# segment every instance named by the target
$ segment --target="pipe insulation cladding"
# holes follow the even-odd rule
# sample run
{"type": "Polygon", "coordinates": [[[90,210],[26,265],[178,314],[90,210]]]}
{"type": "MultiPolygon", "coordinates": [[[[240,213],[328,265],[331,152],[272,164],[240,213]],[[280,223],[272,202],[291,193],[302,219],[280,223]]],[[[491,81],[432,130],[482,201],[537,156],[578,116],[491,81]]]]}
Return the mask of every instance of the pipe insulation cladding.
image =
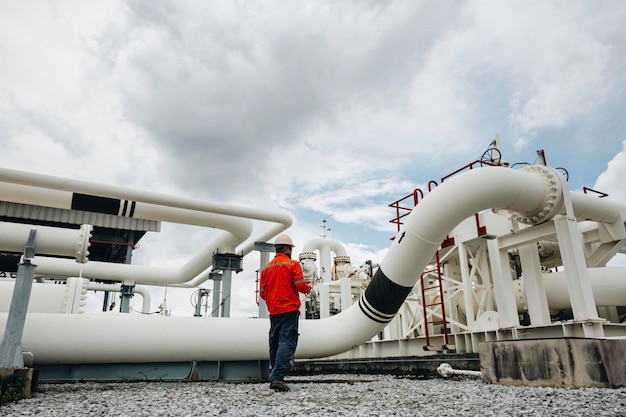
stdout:
{"type": "MultiPolygon", "coordinates": [[[[407,217],[366,291],[357,304],[334,316],[319,320],[302,320],[300,327],[300,336],[296,358],[311,358],[335,355],[362,344],[383,329],[397,311],[447,234],[463,220],[485,209],[506,209],[530,219],[546,212],[540,221],[547,221],[550,215],[562,212],[559,201],[552,198],[559,173],[549,168],[524,172],[502,167],[490,167],[462,173],[443,183],[428,194],[407,217]]],[[[28,314],[22,346],[26,350],[33,352],[35,363],[111,363],[202,360],[243,360],[268,358],[267,339],[269,319],[166,317],[127,315],[58,315],[28,314]]],[[[585,200],[585,204],[602,205],[602,199],[592,202],[585,200]]],[[[624,206],[616,206],[617,214],[626,212],[624,206]]],[[[6,315],[0,315],[0,329],[6,319],[6,315]]],[[[572,199],[576,212],[577,199],[572,199]]]]}

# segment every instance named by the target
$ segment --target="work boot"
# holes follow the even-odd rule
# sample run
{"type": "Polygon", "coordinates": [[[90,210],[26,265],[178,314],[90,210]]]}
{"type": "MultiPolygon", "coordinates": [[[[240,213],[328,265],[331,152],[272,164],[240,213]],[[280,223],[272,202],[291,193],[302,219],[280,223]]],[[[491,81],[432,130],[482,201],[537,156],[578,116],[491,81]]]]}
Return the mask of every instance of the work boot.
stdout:
{"type": "Polygon", "coordinates": [[[270,383],[270,389],[272,389],[276,391],[285,392],[290,391],[290,388],[284,381],[280,380],[275,380],[270,383]]]}

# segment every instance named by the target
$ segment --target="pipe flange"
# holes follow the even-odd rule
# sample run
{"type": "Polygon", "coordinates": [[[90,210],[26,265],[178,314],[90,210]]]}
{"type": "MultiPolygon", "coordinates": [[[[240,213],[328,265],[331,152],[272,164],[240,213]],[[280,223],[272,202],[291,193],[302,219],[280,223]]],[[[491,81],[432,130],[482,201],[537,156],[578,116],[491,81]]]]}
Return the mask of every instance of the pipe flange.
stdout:
{"type": "Polygon", "coordinates": [[[344,263],[350,263],[351,261],[349,256],[336,256],[334,259],[335,264],[344,263]]]}
{"type": "Polygon", "coordinates": [[[89,240],[90,240],[92,236],[93,226],[89,224],[83,224],[80,229],[79,236],[79,240],[76,244],[76,251],[75,258],[78,263],[87,263],[89,254],[90,254],[89,249],[91,245],[89,240]]]}
{"type": "Polygon", "coordinates": [[[315,261],[317,260],[317,256],[315,252],[303,252],[299,254],[299,260],[301,261],[307,259],[309,259],[315,261]]]}
{"type": "Polygon", "coordinates": [[[543,176],[547,183],[547,192],[545,193],[543,202],[540,208],[531,213],[513,213],[512,218],[521,223],[532,225],[537,225],[549,221],[561,211],[563,204],[563,186],[558,172],[549,167],[541,165],[533,165],[522,168],[522,171],[538,174],[543,176]]]}

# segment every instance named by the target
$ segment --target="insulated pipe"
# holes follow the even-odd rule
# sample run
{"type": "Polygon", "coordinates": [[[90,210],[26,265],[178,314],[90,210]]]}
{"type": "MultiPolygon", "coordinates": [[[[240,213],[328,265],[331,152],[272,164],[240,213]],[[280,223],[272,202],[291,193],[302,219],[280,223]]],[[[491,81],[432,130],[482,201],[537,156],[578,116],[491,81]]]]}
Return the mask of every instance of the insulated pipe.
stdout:
{"type": "Polygon", "coordinates": [[[331,251],[335,253],[336,256],[347,256],[346,250],[340,242],[319,237],[320,238],[314,238],[306,242],[301,253],[312,253],[317,249],[320,253],[319,262],[320,260],[320,274],[324,282],[327,282],[331,280],[331,276],[332,270],[330,261],[331,259],[331,251]]]}
{"type": "MultiPolygon", "coordinates": [[[[305,320],[301,322],[297,358],[323,357],[340,353],[360,345],[382,330],[393,317],[448,232],[467,217],[487,208],[508,209],[530,218],[541,212],[550,212],[546,196],[552,192],[552,183],[542,174],[497,167],[470,171],[459,175],[442,184],[427,195],[407,218],[360,301],[340,314],[321,320],[305,320]]],[[[232,360],[263,359],[268,357],[267,342],[268,319],[217,318],[200,320],[190,317],[114,316],[82,315],[52,315],[30,314],[28,318],[22,344],[23,348],[33,352],[36,363],[83,363],[156,362],[190,360],[232,360]],[[124,346],[110,346],[113,334],[116,340],[125,339],[124,346]],[[81,346],[81,356],[77,355],[72,346],[81,346]]],[[[0,322],[7,320],[5,315],[0,315],[0,322]]]]}
{"type": "Polygon", "coordinates": [[[35,253],[40,254],[59,256],[70,256],[75,258],[77,262],[87,262],[89,243],[92,229],[92,225],[82,225],[80,229],[73,229],[57,228],[38,225],[4,222],[0,222],[0,250],[19,253],[23,253],[26,245],[29,238],[30,230],[37,230],[34,247],[35,253]]]}
{"type": "MultiPolygon", "coordinates": [[[[46,190],[38,187],[10,184],[0,182],[0,192],[4,200],[18,203],[44,206],[68,210],[72,209],[87,210],[120,216],[201,226],[225,230],[233,234],[241,243],[250,236],[252,227],[250,221],[235,217],[178,207],[162,206],[134,201],[129,205],[127,201],[118,199],[102,198],[95,196],[87,196],[77,197],[72,193],[54,190],[46,190]]],[[[220,248],[225,252],[233,251],[234,247],[220,248]]]]}
{"type": "Polygon", "coordinates": [[[111,210],[109,214],[113,214],[131,217],[140,217],[134,213],[139,213],[146,208],[136,205],[140,202],[160,206],[172,207],[257,220],[279,223],[284,226],[284,230],[290,226],[292,221],[288,215],[260,209],[223,203],[210,202],[188,198],[171,196],[154,192],[94,183],[4,168],[0,168],[0,183],[18,184],[24,186],[38,187],[42,189],[37,197],[29,196],[23,187],[14,187],[12,191],[19,194],[23,203],[70,209],[80,209],[76,206],[88,206],[103,202],[111,210]]]}

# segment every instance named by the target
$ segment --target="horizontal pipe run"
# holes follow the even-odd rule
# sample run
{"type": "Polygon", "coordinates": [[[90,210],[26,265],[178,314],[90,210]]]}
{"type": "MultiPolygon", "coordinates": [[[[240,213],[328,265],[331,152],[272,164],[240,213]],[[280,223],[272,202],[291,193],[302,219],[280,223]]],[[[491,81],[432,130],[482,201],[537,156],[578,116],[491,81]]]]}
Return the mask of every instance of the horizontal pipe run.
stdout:
{"type": "Polygon", "coordinates": [[[45,226],[6,222],[0,222],[0,250],[10,252],[23,253],[26,245],[28,241],[31,230],[36,230],[34,250],[35,254],[46,255],[72,257],[78,262],[86,262],[88,256],[89,240],[91,237],[92,226],[88,225],[84,225],[79,229],[72,229],[58,228],[45,226]]]}
{"type": "MultiPolygon", "coordinates": [[[[190,198],[171,196],[166,194],[71,179],[4,168],[0,168],[0,182],[41,188],[41,195],[51,207],[55,207],[71,209],[73,196],[77,193],[88,196],[94,196],[129,202],[140,202],[160,206],[179,208],[242,218],[259,220],[283,224],[288,228],[292,221],[288,215],[278,212],[231,204],[204,201],[190,198]],[[67,194],[59,193],[54,191],[65,191],[67,194]]],[[[30,204],[41,205],[40,198],[29,202],[15,201],[30,204]]],[[[22,197],[27,200],[29,193],[21,192],[22,197]]]]}
{"type": "Polygon", "coordinates": [[[178,269],[164,268],[129,267],[123,273],[118,269],[95,263],[79,270],[69,263],[40,258],[37,275],[64,276],[79,275],[92,279],[117,280],[133,280],[138,283],[153,285],[192,283],[197,286],[208,278],[208,270],[212,264],[212,256],[215,252],[248,254],[253,250],[254,242],[269,239],[292,225],[292,219],[288,214],[237,205],[209,202],[189,198],[177,197],[147,191],[107,185],[15,170],[0,168],[0,191],[6,201],[66,209],[92,209],[115,215],[217,228],[227,231],[220,235],[203,250],[178,269]],[[252,233],[251,219],[276,223],[267,231],[239,247],[252,233]]]}

